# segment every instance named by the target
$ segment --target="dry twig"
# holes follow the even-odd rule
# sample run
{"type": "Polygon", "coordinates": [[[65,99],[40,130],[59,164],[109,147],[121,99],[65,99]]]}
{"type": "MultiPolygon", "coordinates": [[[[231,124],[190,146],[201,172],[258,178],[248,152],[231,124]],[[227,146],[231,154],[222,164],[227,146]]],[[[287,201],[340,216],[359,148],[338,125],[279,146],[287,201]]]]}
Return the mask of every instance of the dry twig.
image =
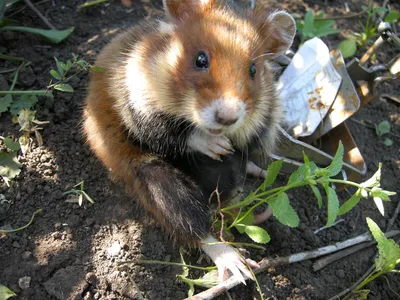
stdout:
{"type": "Polygon", "coordinates": [[[49,28],[53,30],[57,30],[47,19],[31,2],[30,0],[24,0],[25,4],[35,12],[39,17],[49,28]]]}

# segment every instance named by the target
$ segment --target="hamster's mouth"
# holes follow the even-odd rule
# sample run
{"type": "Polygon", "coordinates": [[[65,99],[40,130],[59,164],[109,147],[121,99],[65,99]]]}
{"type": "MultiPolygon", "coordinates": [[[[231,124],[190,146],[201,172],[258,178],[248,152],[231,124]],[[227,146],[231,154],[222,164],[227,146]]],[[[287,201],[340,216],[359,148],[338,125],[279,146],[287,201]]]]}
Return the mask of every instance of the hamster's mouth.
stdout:
{"type": "Polygon", "coordinates": [[[222,134],[222,129],[208,129],[209,133],[211,133],[213,135],[218,135],[222,134]]]}

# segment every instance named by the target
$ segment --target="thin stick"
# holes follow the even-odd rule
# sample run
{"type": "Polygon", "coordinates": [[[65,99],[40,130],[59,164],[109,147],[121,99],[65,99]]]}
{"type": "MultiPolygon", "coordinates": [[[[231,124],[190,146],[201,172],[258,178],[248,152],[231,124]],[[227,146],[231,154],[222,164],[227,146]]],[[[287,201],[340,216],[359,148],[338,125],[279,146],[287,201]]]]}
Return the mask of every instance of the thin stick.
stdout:
{"type": "MultiPolygon", "coordinates": [[[[313,250],[295,254],[284,257],[280,257],[272,259],[264,258],[259,262],[260,268],[254,270],[254,274],[258,274],[269,268],[302,261],[318,257],[364,242],[374,240],[368,232],[342,242],[335,243],[335,244],[313,250]]],[[[207,290],[186,299],[187,300],[209,300],[240,284],[242,281],[234,277],[231,277],[223,282],[207,290]]],[[[400,231],[397,230],[386,233],[391,236],[400,234],[400,231]]]]}
{"type": "Polygon", "coordinates": [[[343,250],[322,258],[313,263],[313,269],[314,271],[318,271],[322,269],[331,263],[363,249],[371,246],[375,244],[375,242],[371,242],[367,243],[363,243],[343,250]]]}
{"type": "Polygon", "coordinates": [[[32,4],[30,0],[24,0],[25,4],[31,8],[39,17],[49,28],[53,30],[57,30],[47,19],[45,16],[43,16],[41,12],[32,4]]]}
{"type": "Polygon", "coordinates": [[[387,227],[387,231],[391,229],[394,223],[394,222],[397,218],[399,214],[400,210],[400,200],[399,200],[396,208],[393,214],[393,215],[389,221],[387,227]]]}

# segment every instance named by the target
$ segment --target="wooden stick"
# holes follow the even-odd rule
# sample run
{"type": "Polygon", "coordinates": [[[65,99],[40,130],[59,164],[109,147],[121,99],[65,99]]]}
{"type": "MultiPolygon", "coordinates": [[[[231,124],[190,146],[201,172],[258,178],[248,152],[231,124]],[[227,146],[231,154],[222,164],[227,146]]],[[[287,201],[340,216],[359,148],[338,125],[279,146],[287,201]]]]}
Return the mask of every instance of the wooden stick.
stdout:
{"type": "MultiPolygon", "coordinates": [[[[368,232],[350,239],[310,251],[302,252],[284,257],[280,257],[272,259],[264,258],[259,262],[260,268],[254,270],[254,274],[258,274],[269,268],[302,261],[318,257],[361,243],[374,240],[373,238],[368,232]]],[[[207,290],[185,299],[188,300],[209,300],[240,284],[241,280],[231,277],[223,282],[207,290]]],[[[400,234],[400,231],[396,230],[384,234],[392,236],[400,234]]]]}

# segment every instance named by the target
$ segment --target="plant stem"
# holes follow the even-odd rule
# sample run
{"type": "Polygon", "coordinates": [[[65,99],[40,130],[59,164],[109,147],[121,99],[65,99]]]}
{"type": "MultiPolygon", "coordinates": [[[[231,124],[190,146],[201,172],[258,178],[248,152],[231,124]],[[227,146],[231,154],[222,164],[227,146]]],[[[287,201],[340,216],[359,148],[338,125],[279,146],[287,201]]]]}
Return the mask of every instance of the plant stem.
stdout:
{"type": "Polygon", "coordinates": [[[169,265],[176,266],[194,268],[192,269],[197,269],[201,270],[208,271],[216,269],[216,267],[202,267],[189,265],[181,263],[171,262],[164,261],[150,260],[143,260],[139,259],[137,260],[131,260],[117,263],[118,267],[120,265],[134,263],[154,264],[169,265]]]}
{"type": "MultiPolygon", "coordinates": [[[[357,183],[345,180],[335,179],[329,178],[328,181],[331,182],[336,183],[340,183],[346,185],[350,185],[360,188],[358,189],[363,189],[367,191],[367,192],[371,192],[371,189],[368,188],[361,185],[357,183]]],[[[317,182],[319,182],[318,179],[317,182]]]]}
{"type": "Polygon", "coordinates": [[[0,91],[0,95],[9,95],[7,94],[14,95],[41,95],[43,96],[47,94],[48,92],[48,90],[29,90],[27,91],[0,91]]]}
{"type": "Polygon", "coordinates": [[[0,53],[0,59],[10,60],[17,61],[25,61],[25,59],[21,57],[17,57],[5,55],[0,53]]]}

